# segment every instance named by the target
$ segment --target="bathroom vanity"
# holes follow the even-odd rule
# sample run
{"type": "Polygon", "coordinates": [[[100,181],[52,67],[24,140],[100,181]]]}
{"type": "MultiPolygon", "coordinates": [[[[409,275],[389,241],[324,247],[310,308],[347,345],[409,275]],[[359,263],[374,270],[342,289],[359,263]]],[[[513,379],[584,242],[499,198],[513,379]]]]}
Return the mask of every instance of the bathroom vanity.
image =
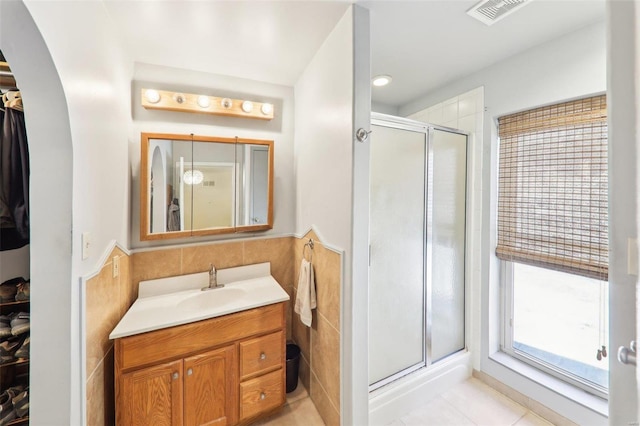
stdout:
{"type": "Polygon", "coordinates": [[[268,263],[219,271],[218,279],[226,287],[207,291],[199,290],[207,285],[207,273],[141,282],[139,297],[109,337],[115,340],[115,377],[116,423],[120,425],[224,425],[247,424],[279,409],[285,403],[285,344],[286,334],[285,303],[290,297],[271,276],[268,263]]]}

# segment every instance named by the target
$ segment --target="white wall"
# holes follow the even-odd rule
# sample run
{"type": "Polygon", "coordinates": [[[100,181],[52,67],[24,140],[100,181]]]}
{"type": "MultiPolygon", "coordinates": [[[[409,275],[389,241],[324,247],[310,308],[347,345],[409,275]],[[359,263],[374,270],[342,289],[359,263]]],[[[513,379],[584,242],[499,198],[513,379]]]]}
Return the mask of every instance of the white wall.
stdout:
{"type": "MultiPolygon", "coordinates": [[[[481,163],[473,165],[482,169],[481,203],[482,207],[481,242],[481,276],[482,280],[480,297],[472,297],[476,304],[471,308],[473,327],[482,331],[482,347],[471,347],[472,352],[480,351],[480,366],[482,370],[580,424],[596,424],[606,422],[605,418],[535,383],[504,367],[489,357],[498,350],[499,340],[498,328],[500,307],[499,298],[497,262],[493,254],[495,245],[495,208],[497,197],[495,185],[497,181],[496,118],[502,115],[538,106],[604,92],[606,88],[606,66],[605,23],[598,23],[527,51],[439,89],[398,109],[401,115],[408,115],[480,86],[484,86],[484,114],[481,163]]],[[[474,367],[478,369],[478,358],[476,353],[474,367]]]]}
{"type": "MultiPolygon", "coordinates": [[[[74,177],[65,182],[65,175],[52,169],[47,178],[56,184],[45,194],[36,190],[34,179],[31,205],[32,213],[39,208],[50,214],[52,205],[71,202],[65,223],[73,217],[73,229],[64,231],[61,237],[56,237],[47,229],[56,226],[56,220],[48,220],[42,238],[51,238],[56,242],[54,249],[44,253],[37,248],[38,230],[32,228],[32,363],[33,409],[34,423],[77,424],[80,416],[80,334],[79,289],[80,277],[96,270],[104,252],[114,240],[128,247],[129,198],[127,137],[130,124],[130,86],[131,66],[122,53],[118,37],[101,2],[77,2],[69,1],[51,2],[25,1],[26,6],[44,40],[63,87],[68,115],[58,125],[70,125],[73,151],[48,152],[47,163],[55,163],[62,153],[66,159],[55,166],[65,165],[74,177]],[[71,275],[66,282],[52,281],[50,271],[36,271],[47,263],[43,258],[51,255],[54,250],[68,253],[67,243],[71,233],[71,275]],[[85,261],[81,257],[81,235],[84,231],[91,234],[90,256],[85,261]],[[72,200],[57,196],[61,185],[67,185],[73,195],[72,200]],[[37,360],[47,358],[39,368],[37,360]]],[[[56,143],[54,135],[49,133],[47,137],[52,150],[56,143]]],[[[54,115],[50,106],[42,115],[54,115]]],[[[31,78],[42,78],[35,69],[31,78]]],[[[26,43],[25,48],[33,56],[32,47],[26,43]]],[[[52,90],[45,84],[41,91],[52,90]]],[[[25,109],[30,106],[25,96],[25,109]]],[[[61,262],[57,267],[67,267],[61,262]]],[[[34,158],[39,154],[33,149],[34,158]]],[[[15,76],[20,79],[19,69],[15,76]]]]}
{"type": "Polygon", "coordinates": [[[114,239],[126,247],[128,242],[129,203],[128,154],[127,138],[130,127],[130,109],[132,64],[124,54],[119,38],[103,5],[99,2],[58,1],[54,2],[26,1],[27,6],[46,42],[62,81],[69,110],[74,152],[73,172],[74,176],[73,189],[73,253],[80,254],[81,232],[91,232],[90,258],[82,260],[80,255],[74,255],[74,270],[78,276],[93,272],[104,251],[114,239]]]}
{"type": "MultiPolygon", "coordinates": [[[[300,235],[305,233],[313,226],[325,244],[341,250],[345,253],[343,266],[341,308],[341,350],[342,354],[341,373],[341,415],[343,424],[353,424],[353,388],[360,388],[359,384],[352,385],[351,377],[354,360],[346,346],[352,345],[351,320],[352,307],[351,288],[352,232],[353,130],[354,76],[354,15],[353,8],[349,8],[319,49],[296,83],[295,88],[295,150],[294,154],[296,189],[296,233],[300,235]]],[[[361,404],[360,410],[366,416],[366,405],[361,404]]],[[[366,391],[360,398],[366,398],[366,391]]]]}
{"type": "Polygon", "coordinates": [[[384,114],[395,115],[399,115],[398,112],[398,107],[378,102],[372,101],[371,104],[371,111],[384,114]]]}
{"type": "Polygon", "coordinates": [[[352,175],[352,136],[353,68],[352,13],[350,9],[338,23],[295,84],[295,160],[296,188],[296,234],[304,234],[313,224],[325,239],[324,242],[346,250],[351,246],[351,225],[350,221],[352,193],[351,189],[352,175]]]}
{"type": "Polygon", "coordinates": [[[294,103],[293,88],[285,86],[226,76],[155,65],[136,63],[135,67],[132,97],[133,107],[133,129],[130,135],[130,165],[132,173],[131,190],[131,237],[132,247],[146,247],[162,245],[170,245],[236,238],[288,235],[293,234],[295,219],[295,199],[293,161],[294,141],[294,103]],[[143,132],[193,134],[206,136],[237,137],[274,140],[274,228],[264,232],[243,233],[150,242],[141,242],[139,238],[139,187],[140,137],[143,132]],[[178,91],[270,103],[274,105],[275,117],[271,121],[167,111],[147,110],[140,105],[142,88],[154,88],[159,90],[178,91]]]}
{"type": "Polygon", "coordinates": [[[0,5],[0,48],[10,63],[24,100],[26,125],[30,152],[30,183],[31,267],[30,274],[32,282],[31,303],[31,334],[32,338],[30,362],[30,416],[32,424],[78,424],[71,418],[72,392],[79,392],[79,382],[71,384],[72,366],[79,366],[78,357],[73,354],[71,345],[72,335],[70,307],[72,280],[71,276],[72,156],[71,135],[66,101],[61,82],[45,42],[25,5],[19,1],[2,1],[0,5]]]}

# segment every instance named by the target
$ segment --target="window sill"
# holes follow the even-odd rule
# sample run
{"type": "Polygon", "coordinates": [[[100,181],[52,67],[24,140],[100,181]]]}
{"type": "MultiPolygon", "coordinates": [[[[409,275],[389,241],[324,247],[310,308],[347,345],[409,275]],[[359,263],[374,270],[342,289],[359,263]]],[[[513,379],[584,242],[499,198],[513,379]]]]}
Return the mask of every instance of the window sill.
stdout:
{"type": "MultiPolygon", "coordinates": [[[[608,418],[608,401],[600,397],[591,394],[579,388],[537,369],[502,352],[496,352],[489,357],[489,361],[493,361],[500,366],[506,368],[515,373],[556,394],[584,407],[605,418],[608,418]]],[[[491,374],[491,367],[484,372],[491,374]]],[[[558,414],[569,417],[562,413],[558,411],[558,414]]],[[[508,383],[504,383],[508,386],[514,387],[508,383]]],[[[524,394],[528,393],[515,389],[524,394]]],[[[544,404],[544,400],[539,402],[544,404]]]]}

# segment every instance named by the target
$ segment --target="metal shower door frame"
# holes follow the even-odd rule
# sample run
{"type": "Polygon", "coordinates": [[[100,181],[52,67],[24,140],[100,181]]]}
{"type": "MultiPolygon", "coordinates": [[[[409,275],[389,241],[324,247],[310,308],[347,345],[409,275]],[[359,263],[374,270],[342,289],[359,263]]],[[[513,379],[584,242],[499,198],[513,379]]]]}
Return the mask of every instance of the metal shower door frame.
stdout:
{"type": "MultiPolygon", "coordinates": [[[[433,165],[434,155],[432,138],[435,130],[464,135],[467,139],[467,147],[465,155],[468,155],[469,134],[456,129],[385,114],[371,112],[371,124],[376,126],[385,127],[425,134],[426,147],[424,184],[425,188],[425,216],[423,230],[423,251],[424,255],[423,264],[423,305],[425,310],[423,328],[425,336],[425,345],[423,349],[422,361],[399,371],[394,374],[369,385],[369,393],[379,389],[392,382],[412,373],[432,365],[432,303],[433,279],[431,273],[432,268],[433,250],[432,232],[433,228],[433,165]]],[[[468,194],[467,172],[465,170],[465,192],[468,194]]],[[[466,341],[466,326],[463,331],[466,341]]],[[[467,203],[468,195],[465,196],[465,204],[467,203]]],[[[466,228],[466,212],[465,214],[465,230],[466,228]]]]}

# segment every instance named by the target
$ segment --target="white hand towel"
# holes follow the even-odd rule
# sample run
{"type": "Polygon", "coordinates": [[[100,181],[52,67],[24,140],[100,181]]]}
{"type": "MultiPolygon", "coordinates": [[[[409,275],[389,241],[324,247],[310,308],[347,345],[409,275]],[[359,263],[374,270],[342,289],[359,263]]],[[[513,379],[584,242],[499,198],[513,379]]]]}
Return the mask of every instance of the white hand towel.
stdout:
{"type": "Polygon", "coordinates": [[[312,309],[316,308],[316,296],[314,274],[313,267],[309,261],[302,259],[295,303],[294,311],[299,314],[301,320],[307,327],[311,327],[312,319],[312,309]]]}

